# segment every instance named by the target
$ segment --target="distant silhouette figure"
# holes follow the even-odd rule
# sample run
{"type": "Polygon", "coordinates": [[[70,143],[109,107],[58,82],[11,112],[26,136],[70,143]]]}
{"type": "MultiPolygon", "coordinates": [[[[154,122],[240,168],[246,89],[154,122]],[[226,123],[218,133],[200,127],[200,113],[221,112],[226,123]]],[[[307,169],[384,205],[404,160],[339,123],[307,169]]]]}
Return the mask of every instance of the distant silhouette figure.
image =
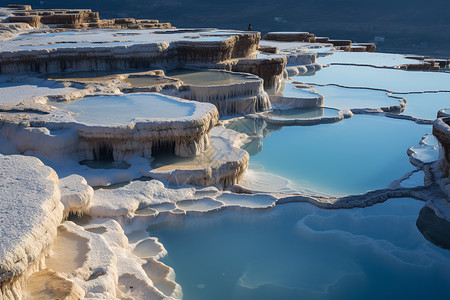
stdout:
{"type": "Polygon", "coordinates": [[[249,24],[248,29],[248,31],[252,31],[252,26],[253,25],[249,24]]]}

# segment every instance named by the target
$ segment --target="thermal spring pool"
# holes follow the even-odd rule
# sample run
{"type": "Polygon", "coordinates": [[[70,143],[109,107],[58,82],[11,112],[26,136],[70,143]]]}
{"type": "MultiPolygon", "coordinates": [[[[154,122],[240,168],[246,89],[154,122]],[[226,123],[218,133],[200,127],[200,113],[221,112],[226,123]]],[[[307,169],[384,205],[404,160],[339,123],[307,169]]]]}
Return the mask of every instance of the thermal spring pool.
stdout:
{"type": "MultiPolygon", "coordinates": [[[[250,169],[275,174],[291,180],[292,185],[300,190],[317,192],[335,195],[358,194],[371,190],[385,188],[393,181],[399,179],[407,173],[415,169],[411,164],[406,153],[407,149],[418,144],[424,135],[431,132],[431,125],[419,125],[411,121],[395,119],[377,115],[357,115],[337,123],[312,126],[295,126],[265,129],[246,128],[248,120],[241,127],[231,124],[227,127],[243,132],[255,130],[260,131],[245,148],[258,149],[258,151],[250,151],[250,169]],[[260,146],[262,135],[265,136],[260,146]],[[251,146],[252,142],[259,144],[251,146]]],[[[265,127],[265,123],[260,122],[256,126],[265,127]]]]}
{"type": "Polygon", "coordinates": [[[58,104],[57,106],[73,113],[76,121],[90,125],[102,124],[111,125],[117,125],[128,124],[139,119],[147,120],[148,119],[170,119],[181,118],[192,115],[195,109],[195,105],[190,103],[177,101],[177,100],[158,94],[131,94],[133,95],[110,96],[104,96],[86,97],[80,100],[71,102],[66,104],[58,104]]]}
{"type": "Polygon", "coordinates": [[[375,299],[443,299],[450,294],[450,253],[428,242],[417,229],[415,222],[424,203],[413,199],[395,199],[370,207],[345,210],[323,210],[306,203],[284,204],[262,212],[228,210],[218,214],[179,218],[168,224],[152,226],[148,230],[149,235],[158,237],[169,253],[162,261],[175,269],[177,283],[183,288],[183,299],[375,299]]]}

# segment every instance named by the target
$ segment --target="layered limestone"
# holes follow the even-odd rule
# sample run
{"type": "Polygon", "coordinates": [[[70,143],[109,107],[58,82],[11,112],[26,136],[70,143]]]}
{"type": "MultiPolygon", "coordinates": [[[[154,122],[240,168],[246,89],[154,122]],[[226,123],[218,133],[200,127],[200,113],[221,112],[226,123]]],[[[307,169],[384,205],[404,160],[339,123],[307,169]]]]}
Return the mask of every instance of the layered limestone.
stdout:
{"type": "Polygon", "coordinates": [[[237,63],[232,65],[231,70],[235,72],[241,72],[254,74],[263,79],[265,88],[271,88],[278,89],[281,84],[281,82],[284,78],[284,74],[286,65],[286,57],[279,55],[261,55],[255,58],[249,58],[241,59],[237,60],[237,63]]]}
{"type": "Polygon", "coordinates": [[[241,32],[229,33],[224,36],[217,35],[221,31],[210,31],[217,34],[213,36],[196,32],[191,37],[185,37],[184,32],[165,32],[159,33],[154,30],[138,30],[127,32],[122,32],[118,30],[103,31],[99,30],[89,30],[91,31],[58,34],[36,35],[9,41],[2,45],[3,50],[0,56],[0,74],[11,74],[35,72],[42,73],[52,73],[63,72],[67,70],[88,71],[97,70],[122,70],[136,68],[160,68],[173,69],[194,64],[207,66],[227,62],[234,58],[243,58],[248,57],[256,52],[260,37],[259,32],[241,32]]]}
{"type": "Polygon", "coordinates": [[[41,266],[43,257],[55,240],[57,232],[56,230],[62,219],[63,213],[63,206],[60,201],[61,194],[58,184],[58,176],[52,169],[46,166],[37,158],[13,155],[9,156],[0,155],[0,193],[1,197],[0,206],[1,239],[0,256],[0,282],[2,299],[15,299],[22,298],[23,285],[32,272],[41,266]]]}
{"type": "Polygon", "coordinates": [[[202,85],[185,83],[175,92],[176,96],[191,100],[211,103],[215,105],[221,115],[242,114],[253,113],[270,109],[270,101],[268,96],[263,87],[264,81],[255,75],[218,70],[207,70],[210,74],[223,79],[223,83],[219,82],[213,82],[209,85],[207,81],[202,85]],[[238,77],[238,81],[234,82],[233,77],[238,77]]]}
{"type": "MultiPolygon", "coordinates": [[[[218,111],[212,104],[188,101],[175,97],[163,96],[159,94],[134,94],[134,97],[148,97],[150,102],[153,98],[190,107],[191,112],[184,115],[166,118],[150,117],[125,120],[116,122],[114,118],[109,121],[98,116],[93,119],[83,119],[83,113],[74,116],[72,112],[63,110],[64,106],[52,109],[50,114],[36,114],[31,120],[25,115],[10,113],[1,113],[1,136],[12,143],[19,153],[29,153],[52,160],[58,160],[68,156],[76,157],[80,160],[86,159],[109,160],[125,160],[134,156],[150,157],[153,150],[166,149],[184,157],[197,155],[205,150],[209,142],[209,132],[218,121],[218,111]]],[[[92,110],[85,113],[96,114],[92,110]]]]}
{"type": "Polygon", "coordinates": [[[60,28],[75,28],[79,29],[96,28],[125,28],[132,29],[173,28],[170,23],[161,23],[157,20],[137,20],[133,18],[100,19],[98,12],[94,12],[90,9],[34,9],[29,5],[8,5],[11,14],[7,20],[9,22],[21,22],[26,23],[36,28],[42,27],[43,25],[47,25],[60,28]]]}
{"type": "Polygon", "coordinates": [[[81,215],[85,213],[89,210],[91,201],[94,195],[94,191],[91,186],[89,186],[84,178],[78,175],[74,174],[60,179],[61,201],[64,206],[64,215],[67,216],[71,213],[74,214],[81,215]]]}
{"type": "Polygon", "coordinates": [[[249,164],[249,155],[246,151],[239,148],[243,143],[244,136],[220,126],[216,126],[211,132],[211,145],[201,154],[195,157],[187,159],[173,159],[163,162],[145,175],[156,179],[165,180],[174,185],[182,185],[189,184],[203,186],[208,186],[212,185],[224,188],[237,183],[241,180],[249,164]]]}

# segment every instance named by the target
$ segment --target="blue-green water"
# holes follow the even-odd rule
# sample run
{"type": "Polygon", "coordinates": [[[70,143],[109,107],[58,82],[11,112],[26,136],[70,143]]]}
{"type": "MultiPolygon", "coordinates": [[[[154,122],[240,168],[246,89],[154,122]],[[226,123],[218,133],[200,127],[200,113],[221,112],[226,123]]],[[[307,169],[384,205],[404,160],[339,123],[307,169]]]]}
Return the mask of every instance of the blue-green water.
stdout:
{"type": "Polygon", "coordinates": [[[192,115],[195,109],[195,104],[181,102],[158,94],[129,94],[131,95],[111,96],[103,96],[87,97],[80,100],[71,102],[67,104],[57,104],[58,107],[73,112],[75,120],[90,125],[96,124],[117,125],[128,124],[133,121],[139,119],[145,120],[152,119],[164,118],[168,119],[181,118],[192,115]]]}
{"type": "Polygon", "coordinates": [[[175,269],[177,282],[183,287],[184,300],[221,299],[425,299],[446,299],[450,293],[450,252],[439,248],[426,241],[416,227],[415,223],[423,202],[410,199],[392,199],[387,202],[363,209],[339,210],[322,210],[305,203],[285,204],[264,212],[228,211],[210,216],[179,219],[177,225],[149,229],[149,235],[158,237],[168,251],[168,256],[162,261],[175,269]]]}
{"type": "Polygon", "coordinates": [[[249,143],[246,147],[251,155],[249,168],[276,174],[291,180],[295,186],[313,191],[338,195],[363,193],[369,190],[384,188],[392,181],[398,179],[415,168],[410,164],[406,151],[409,147],[417,145],[423,136],[431,131],[431,125],[419,125],[414,122],[371,115],[357,115],[337,123],[303,127],[303,126],[284,127],[280,129],[266,128],[264,124],[260,123],[261,129],[254,128],[259,124],[245,122],[241,128],[235,124],[230,127],[243,132],[255,130],[256,134],[253,140],[256,145],[249,143]]]}

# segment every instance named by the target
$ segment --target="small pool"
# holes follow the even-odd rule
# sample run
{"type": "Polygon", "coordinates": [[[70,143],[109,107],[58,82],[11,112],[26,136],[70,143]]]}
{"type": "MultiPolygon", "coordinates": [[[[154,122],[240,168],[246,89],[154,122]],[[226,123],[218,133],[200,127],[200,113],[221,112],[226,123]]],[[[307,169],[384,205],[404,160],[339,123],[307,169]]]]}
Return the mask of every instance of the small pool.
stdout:
{"type": "Polygon", "coordinates": [[[129,83],[132,87],[147,87],[160,85],[167,84],[175,82],[175,80],[167,78],[161,76],[151,75],[131,75],[124,79],[123,78],[123,82],[129,83]]]}
{"type": "Polygon", "coordinates": [[[87,166],[92,169],[128,169],[131,165],[124,161],[111,161],[91,160],[84,160],[79,162],[80,165],[84,165],[87,166]]]}
{"type": "Polygon", "coordinates": [[[428,242],[417,229],[416,221],[424,202],[411,199],[392,199],[372,207],[343,210],[322,210],[305,203],[284,204],[263,212],[237,211],[227,211],[209,216],[189,217],[167,224],[148,229],[149,235],[158,237],[169,253],[162,261],[175,269],[177,282],[182,286],[184,299],[259,299],[428,299],[445,299],[450,293],[450,252],[428,242]]]}
{"type": "Polygon", "coordinates": [[[45,33],[41,33],[27,34],[21,35],[13,39],[14,40],[22,40],[24,39],[37,37],[38,38],[46,38],[58,36],[73,35],[80,33],[84,33],[82,34],[88,33],[88,31],[61,31],[63,32],[45,33]]]}
{"type": "Polygon", "coordinates": [[[130,70],[116,71],[110,70],[112,71],[86,71],[57,73],[49,74],[42,77],[49,80],[67,81],[90,82],[95,82],[115,78],[118,76],[116,75],[131,73],[136,73],[138,70],[130,70]]]}
{"type": "Polygon", "coordinates": [[[396,92],[414,92],[444,90],[450,90],[450,73],[426,71],[409,71],[394,69],[378,68],[362,66],[338,65],[332,65],[332,66],[324,68],[311,77],[299,76],[293,77],[292,80],[309,83],[326,84],[337,84],[352,87],[366,87],[390,90],[396,92]]]}
{"type": "Polygon", "coordinates": [[[76,121],[82,123],[89,125],[126,125],[138,119],[144,120],[155,119],[172,119],[181,118],[192,115],[196,106],[192,103],[180,102],[174,99],[158,94],[129,94],[131,95],[86,97],[80,100],[71,102],[67,104],[55,103],[51,104],[63,109],[72,112],[76,121]]]}
{"type": "Polygon", "coordinates": [[[388,107],[401,104],[401,100],[389,97],[385,91],[377,91],[366,89],[351,89],[332,86],[313,86],[315,91],[324,97],[324,106],[345,109],[351,109],[374,108],[388,107]]]}
{"type": "Polygon", "coordinates": [[[349,64],[363,64],[384,67],[382,66],[393,67],[398,65],[407,64],[418,64],[422,62],[414,59],[409,59],[404,56],[405,55],[397,54],[382,53],[376,52],[377,53],[363,52],[342,52],[338,51],[333,53],[334,54],[324,57],[319,57],[318,62],[323,65],[332,63],[349,64]]]}
{"type": "Polygon", "coordinates": [[[289,82],[285,84],[282,94],[284,97],[301,98],[316,98],[321,96],[313,92],[308,89],[300,88],[294,84],[289,82]]]}
{"type": "Polygon", "coordinates": [[[182,39],[188,41],[207,42],[216,42],[225,40],[229,38],[231,36],[187,36],[182,39]]]}
{"type": "Polygon", "coordinates": [[[212,86],[227,85],[246,82],[250,81],[254,81],[259,80],[254,76],[237,73],[233,73],[224,71],[214,70],[175,70],[175,71],[166,72],[166,76],[176,78],[182,81],[187,85],[206,86],[212,86]]]}
{"type": "Polygon", "coordinates": [[[272,118],[289,119],[307,119],[312,118],[333,117],[339,115],[339,110],[333,109],[331,108],[317,107],[314,108],[297,108],[285,110],[274,110],[265,114],[267,116],[272,118]]]}

